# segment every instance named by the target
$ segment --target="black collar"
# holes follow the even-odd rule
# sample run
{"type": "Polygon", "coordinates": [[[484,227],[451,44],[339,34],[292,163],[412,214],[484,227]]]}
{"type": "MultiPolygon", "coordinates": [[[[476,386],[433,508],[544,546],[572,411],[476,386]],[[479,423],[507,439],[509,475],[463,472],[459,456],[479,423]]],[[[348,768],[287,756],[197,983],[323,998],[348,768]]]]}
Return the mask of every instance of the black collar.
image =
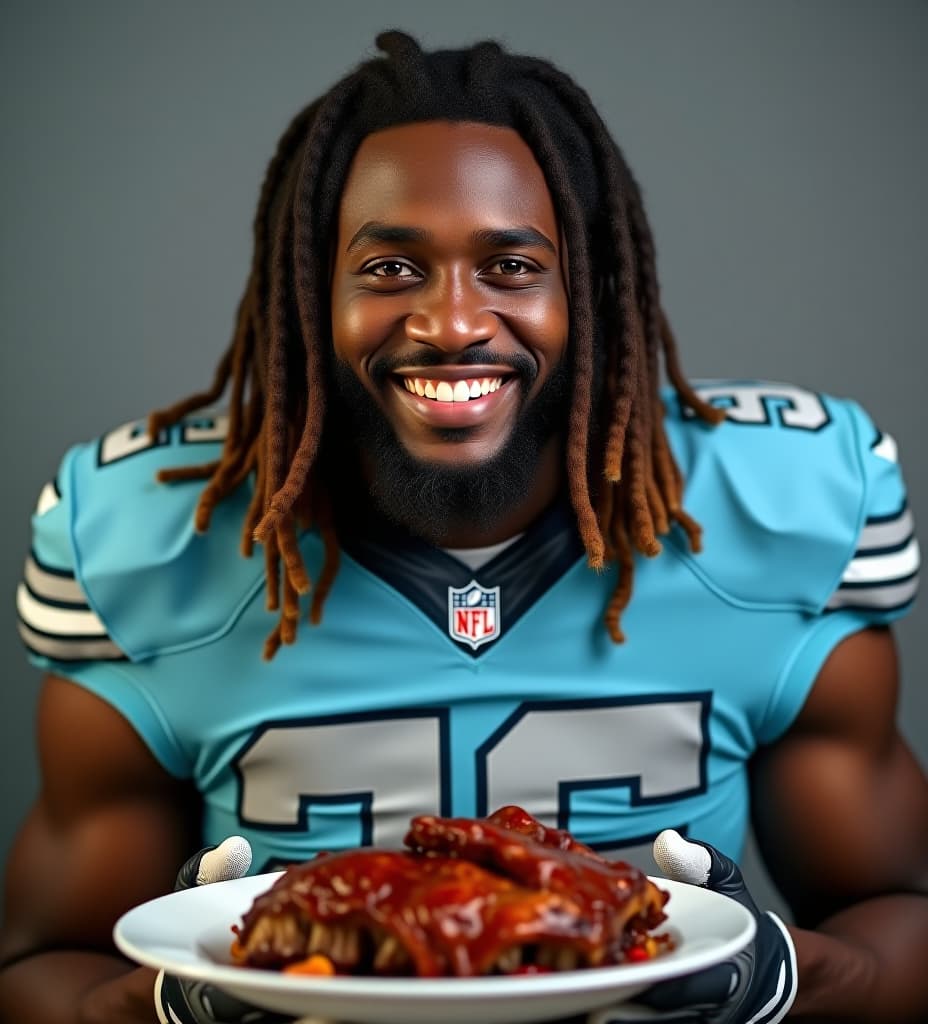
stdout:
{"type": "MultiPolygon", "coordinates": [[[[478,569],[473,570],[448,553],[413,536],[409,532],[381,517],[365,516],[364,527],[339,532],[339,541],[344,551],[367,570],[377,575],[419,608],[455,646],[477,658],[492,647],[584,553],[573,512],[566,500],[559,500],[552,505],[522,536],[478,569]],[[451,588],[463,590],[473,582],[490,593],[499,587],[496,611],[498,628],[491,639],[476,644],[454,637],[451,624],[453,613],[451,588]]],[[[482,599],[491,606],[496,599],[489,595],[482,599]]],[[[474,601],[481,600],[481,593],[474,591],[474,601]]]]}

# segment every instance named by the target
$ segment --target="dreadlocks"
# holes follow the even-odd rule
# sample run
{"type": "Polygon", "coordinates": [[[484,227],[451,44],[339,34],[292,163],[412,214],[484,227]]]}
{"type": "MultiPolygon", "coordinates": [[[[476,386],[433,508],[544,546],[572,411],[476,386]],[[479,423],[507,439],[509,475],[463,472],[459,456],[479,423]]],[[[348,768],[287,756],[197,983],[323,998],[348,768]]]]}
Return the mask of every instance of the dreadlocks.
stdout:
{"type": "Polygon", "coordinates": [[[253,259],[230,347],[220,361],[211,387],[150,416],[149,431],[154,435],[192,411],[217,400],[230,384],[228,432],[220,459],[209,464],[161,471],[161,481],[207,479],[196,510],[196,529],[207,530],[214,507],[254,473],[255,486],[243,527],[242,551],[250,557],[255,539],[265,548],[268,607],[281,615],[265,646],[265,658],[296,637],[300,595],[312,593],[309,619],[316,624],[337,570],[338,554],[329,492],[319,457],[326,420],[329,332],[328,260],[341,191],[356,149],[367,134],[395,125],[432,120],[466,121],[515,128],[531,147],[548,183],[569,253],[571,399],[566,453],[568,490],[590,566],[600,570],[608,560],[619,562],[618,583],[604,615],[610,637],[622,641],[619,618],[632,593],[634,550],[650,556],[660,552],[659,537],[676,521],[684,530],[694,551],[700,547],[700,528],[681,508],[682,480],[666,439],[659,389],[660,359],[682,403],[706,421],[717,422],[722,414],[701,400],[683,377],[669,324],[661,309],[653,241],[638,188],[620,152],[586,93],[570,77],[542,60],[506,53],[494,42],[481,42],[466,50],[425,53],[410,36],[394,31],[377,36],[382,55],[367,61],[295,117],[280,141],[263,183],[253,227],[253,259]],[[321,533],[326,551],[320,577],[312,586],[299,549],[297,530],[313,526],[321,533]]]}

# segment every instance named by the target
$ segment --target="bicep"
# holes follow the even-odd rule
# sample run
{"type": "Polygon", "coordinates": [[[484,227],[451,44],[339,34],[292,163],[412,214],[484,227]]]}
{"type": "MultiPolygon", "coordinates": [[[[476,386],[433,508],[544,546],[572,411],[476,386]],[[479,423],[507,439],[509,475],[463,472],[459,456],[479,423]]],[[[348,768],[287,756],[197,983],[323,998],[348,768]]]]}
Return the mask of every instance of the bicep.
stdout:
{"type": "Polygon", "coordinates": [[[66,680],[48,677],[40,699],[38,722],[42,791],[17,838],[7,867],[4,959],[15,958],[51,947],[110,949],[110,932],[117,917],[131,906],[171,889],[179,864],[197,848],[195,804],[186,785],[170,777],[154,759],[136,733],[116,711],[95,696],[66,680]]]}
{"type": "Polygon", "coordinates": [[[882,893],[924,890],[928,876],[928,783],[896,726],[898,675],[894,642],[888,629],[870,629],[847,638],[829,656],[796,723],[782,739],[756,756],[752,774],[754,825],[765,863],[801,923],[812,923],[854,901],[882,893]]]}

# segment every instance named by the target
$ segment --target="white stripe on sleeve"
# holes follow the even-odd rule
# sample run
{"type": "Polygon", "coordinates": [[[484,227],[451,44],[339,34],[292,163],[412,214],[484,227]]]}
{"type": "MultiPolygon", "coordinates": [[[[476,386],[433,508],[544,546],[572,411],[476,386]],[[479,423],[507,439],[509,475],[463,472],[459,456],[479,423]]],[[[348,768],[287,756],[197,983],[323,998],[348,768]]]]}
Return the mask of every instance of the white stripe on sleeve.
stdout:
{"type": "Polygon", "coordinates": [[[97,615],[86,605],[78,608],[60,607],[45,603],[36,598],[22,582],[18,587],[16,598],[17,611],[26,625],[40,632],[65,637],[106,637],[106,629],[97,615]]]}
{"type": "Polygon", "coordinates": [[[914,533],[914,519],[910,509],[906,507],[897,515],[884,519],[872,520],[865,524],[860,536],[856,554],[861,554],[869,550],[895,547],[901,544],[914,533]]]}
{"type": "Polygon", "coordinates": [[[898,463],[898,450],[896,441],[890,434],[883,434],[878,442],[873,446],[872,450],[874,454],[892,463],[898,463]]]}
{"type": "Polygon", "coordinates": [[[39,516],[43,515],[58,504],[60,500],[60,496],[57,489],[54,484],[49,482],[44,485],[38,499],[35,514],[39,516]]]}
{"type": "Polygon", "coordinates": [[[869,554],[863,553],[854,557],[848,565],[842,578],[842,584],[878,583],[899,580],[910,576],[918,571],[920,562],[920,553],[917,539],[913,535],[902,549],[886,554],[869,554]]]}

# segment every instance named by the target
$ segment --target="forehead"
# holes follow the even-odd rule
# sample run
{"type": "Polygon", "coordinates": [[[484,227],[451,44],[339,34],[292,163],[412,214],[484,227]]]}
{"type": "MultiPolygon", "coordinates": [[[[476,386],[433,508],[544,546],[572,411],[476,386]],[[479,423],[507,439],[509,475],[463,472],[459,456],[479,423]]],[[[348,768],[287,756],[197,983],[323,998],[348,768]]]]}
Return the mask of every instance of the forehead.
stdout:
{"type": "Polygon", "coordinates": [[[340,233],[370,221],[416,224],[439,218],[479,220],[482,225],[520,224],[534,226],[556,240],[558,218],[543,173],[528,145],[514,129],[473,123],[433,121],[389,127],[366,136],[358,148],[349,170],[340,204],[340,233]]]}

